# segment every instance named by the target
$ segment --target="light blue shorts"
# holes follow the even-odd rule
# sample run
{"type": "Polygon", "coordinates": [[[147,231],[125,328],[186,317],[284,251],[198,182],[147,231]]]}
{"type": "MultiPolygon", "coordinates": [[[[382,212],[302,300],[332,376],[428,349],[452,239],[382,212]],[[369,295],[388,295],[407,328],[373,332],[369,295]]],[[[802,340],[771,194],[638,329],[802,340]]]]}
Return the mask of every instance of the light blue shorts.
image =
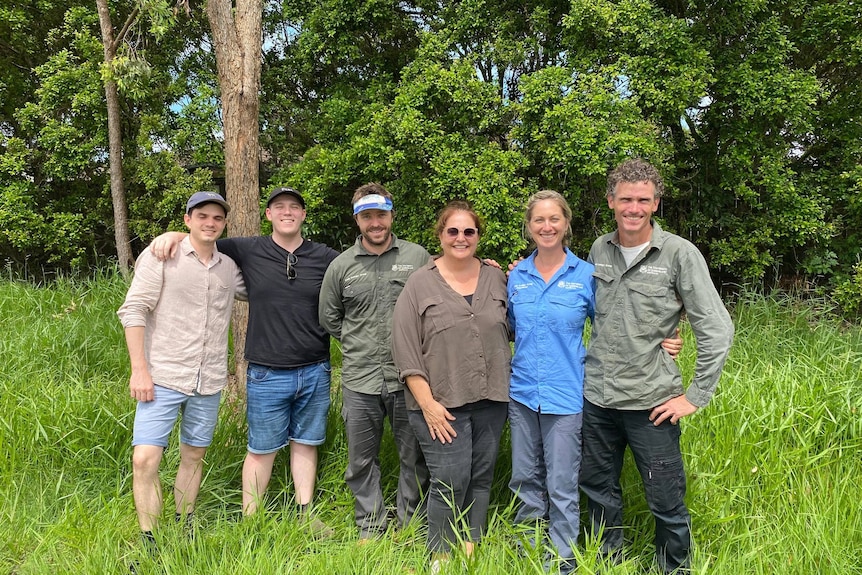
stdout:
{"type": "Polygon", "coordinates": [[[248,451],[257,454],[273,453],[285,446],[291,441],[307,445],[321,445],[325,440],[330,398],[331,367],[329,360],[324,362],[293,369],[280,369],[249,363],[247,370],[247,395],[248,451]]]}
{"type": "Polygon", "coordinates": [[[211,443],[217,422],[221,392],[211,395],[186,395],[177,391],[154,385],[154,401],[144,402],[138,400],[133,431],[133,445],[149,445],[167,447],[169,436],[179,415],[182,414],[180,432],[180,442],[193,447],[208,447],[211,443]]]}

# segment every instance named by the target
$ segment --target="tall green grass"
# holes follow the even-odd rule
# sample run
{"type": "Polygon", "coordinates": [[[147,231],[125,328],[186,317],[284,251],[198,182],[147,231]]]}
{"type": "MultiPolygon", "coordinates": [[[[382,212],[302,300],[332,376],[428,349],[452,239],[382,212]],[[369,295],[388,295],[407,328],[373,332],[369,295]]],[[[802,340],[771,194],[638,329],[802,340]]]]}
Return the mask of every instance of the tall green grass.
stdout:
{"type": "MultiPolygon", "coordinates": [[[[246,450],[244,417],[224,409],[207,462],[196,516],[197,537],[190,541],[167,513],[158,534],[162,554],[155,561],[140,551],[131,493],[130,442],[134,405],[127,392],[128,363],[121,328],[115,314],[128,286],[115,274],[106,271],[86,280],[60,280],[44,288],[7,280],[0,288],[0,573],[28,574],[127,572],[130,561],[139,561],[139,573],[276,573],[387,574],[427,570],[423,528],[413,525],[368,546],[357,547],[351,496],[343,481],[346,454],[336,374],[327,444],[322,448],[317,499],[320,516],[336,528],[336,537],[316,542],[297,522],[286,460],[279,456],[265,512],[245,521],[239,521],[241,464],[246,450]]],[[[694,565],[698,573],[862,574],[862,390],[859,373],[862,362],[862,329],[831,318],[829,310],[798,301],[749,295],[739,300],[734,309],[737,337],[718,392],[710,406],[683,422],[683,444],[689,476],[689,501],[696,547],[694,565]]],[[[506,442],[498,464],[489,532],[472,561],[453,560],[448,573],[543,573],[543,550],[521,551],[516,543],[535,535],[512,527],[512,502],[506,486],[511,463],[506,442]]],[[[623,477],[630,548],[624,564],[614,567],[596,562],[594,541],[585,542],[580,572],[634,574],[651,567],[652,523],[635,470],[629,461],[623,477]]],[[[395,493],[396,454],[390,439],[382,455],[386,493],[395,493]]],[[[679,361],[689,377],[696,356],[691,332],[684,329],[687,344],[679,361]]],[[[176,445],[168,449],[162,469],[163,482],[169,487],[177,466],[176,445]]],[[[170,488],[165,490],[167,512],[172,508],[170,488]]]]}

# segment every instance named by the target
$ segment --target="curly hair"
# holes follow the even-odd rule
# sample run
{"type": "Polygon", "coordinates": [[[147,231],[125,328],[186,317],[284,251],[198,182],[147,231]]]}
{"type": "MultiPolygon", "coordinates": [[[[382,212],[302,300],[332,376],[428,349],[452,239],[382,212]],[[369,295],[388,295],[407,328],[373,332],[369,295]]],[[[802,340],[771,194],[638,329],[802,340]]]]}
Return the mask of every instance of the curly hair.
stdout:
{"type": "Polygon", "coordinates": [[[631,183],[644,181],[653,183],[655,187],[655,197],[659,198],[663,195],[664,187],[663,180],[657,169],[647,161],[640,158],[633,158],[625,161],[620,164],[609,173],[607,181],[607,196],[613,197],[616,190],[616,186],[620,183],[627,182],[631,183]]]}

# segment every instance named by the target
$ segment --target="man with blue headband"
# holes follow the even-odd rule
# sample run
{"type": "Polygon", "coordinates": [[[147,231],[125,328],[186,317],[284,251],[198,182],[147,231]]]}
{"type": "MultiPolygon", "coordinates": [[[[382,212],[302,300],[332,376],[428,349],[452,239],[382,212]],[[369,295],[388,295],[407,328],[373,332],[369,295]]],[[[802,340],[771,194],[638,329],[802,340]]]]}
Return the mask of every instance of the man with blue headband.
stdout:
{"type": "Polygon", "coordinates": [[[355,497],[355,519],[362,543],[378,536],[387,529],[389,519],[381,486],[379,455],[385,417],[389,418],[399,455],[400,465],[396,510],[398,522],[404,527],[421,508],[421,497],[428,487],[428,473],[420,447],[408,421],[403,389],[391,356],[391,329],[394,306],[409,275],[428,262],[430,255],[423,247],[396,237],[391,231],[394,211],[391,194],[380,184],[370,183],[357,188],[352,200],[354,217],[360,233],[354,245],[335,259],[324,276],[319,303],[319,324],[341,342],[343,358],[342,384],[343,392],[342,412],[348,443],[348,463],[345,478],[355,497]]]}

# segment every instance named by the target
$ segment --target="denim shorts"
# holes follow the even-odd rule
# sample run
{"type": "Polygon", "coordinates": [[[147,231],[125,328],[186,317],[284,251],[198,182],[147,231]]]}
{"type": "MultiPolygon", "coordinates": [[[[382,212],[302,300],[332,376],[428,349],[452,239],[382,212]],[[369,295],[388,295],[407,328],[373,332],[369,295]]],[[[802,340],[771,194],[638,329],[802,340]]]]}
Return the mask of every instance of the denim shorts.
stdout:
{"type": "Polygon", "coordinates": [[[329,360],[324,362],[293,369],[280,369],[249,363],[247,370],[247,395],[248,451],[257,454],[273,453],[285,446],[291,441],[307,445],[321,445],[325,440],[328,414],[330,403],[331,366],[329,360]]]}
{"type": "Polygon", "coordinates": [[[221,392],[211,395],[186,395],[180,392],[157,385],[154,385],[154,400],[147,402],[138,401],[133,430],[133,445],[147,445],[167,447],[169,436],[179,415],[182,414],[180,432],[180,442],[193,447],[208,447],[211,443],[217,422],[221,392]]]}

